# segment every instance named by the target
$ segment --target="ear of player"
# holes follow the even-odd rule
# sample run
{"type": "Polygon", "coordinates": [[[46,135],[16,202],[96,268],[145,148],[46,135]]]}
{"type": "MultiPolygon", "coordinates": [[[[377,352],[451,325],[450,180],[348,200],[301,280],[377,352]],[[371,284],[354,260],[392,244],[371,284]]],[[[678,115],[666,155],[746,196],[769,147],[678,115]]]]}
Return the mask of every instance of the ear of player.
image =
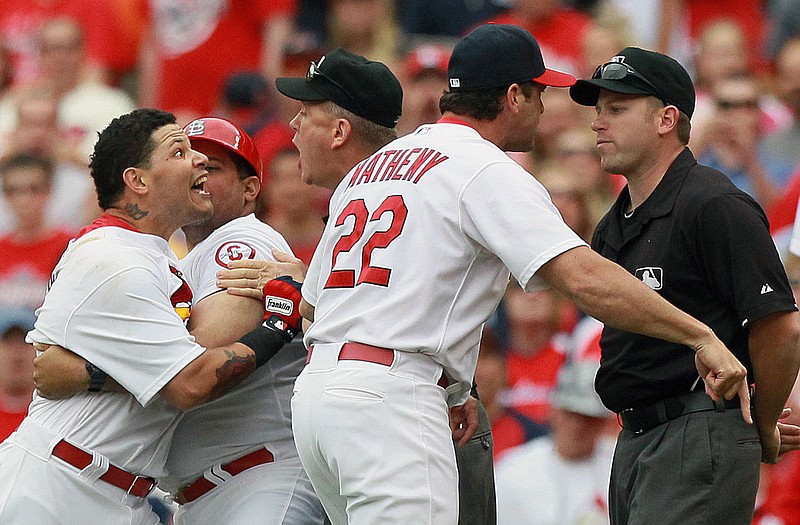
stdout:
{"type": "Polygon", "coordinates": [[[263,326],[280,334],[286,342],[290,342],[300,330],[301,320],[299,305],[302,298],[301,293],[301,284],[295,281],[289,276],[282,276],[267,282],[263,288],[265,311],[263,326]]]}

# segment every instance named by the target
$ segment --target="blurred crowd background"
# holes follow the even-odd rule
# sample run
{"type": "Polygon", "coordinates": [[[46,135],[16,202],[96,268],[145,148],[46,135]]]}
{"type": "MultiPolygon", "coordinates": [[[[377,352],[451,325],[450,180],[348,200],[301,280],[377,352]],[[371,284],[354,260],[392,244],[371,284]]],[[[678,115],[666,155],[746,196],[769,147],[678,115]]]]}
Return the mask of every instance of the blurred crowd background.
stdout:
{"type": "MultiPolygon", "coordinates": [[[[283,233],[296,255],[308,263],[322,231],[328,193],[302,183],[288,122],[298,110],[297,103],[279,95],[273,86],[276,76],[305,76],[310,61],[339,46],[389,65],[404,85],[404,112],[398,128],[401,135],[438,118],[438,99],[445,87],[448,55],[456,40],[478,24],[491,21],[518,24],[538,39],[547,65],[585,78],[625,46],[634,45],[669,53],[693,74],[698,99],[689,146],[700,162],[721,170],[765,208],[777,246],[784,254],[800,197],[800,0],[3,0],[0,6],[0,404],[0,438],[6,437],[23,418],[32,394],[32,348],[24,343],[54,266],[73,233],[100,214],[87,166],[96,136],[112,118],[138,107],[156,107],[176,113],[181,123],[209,114],[229,118],[252,134],[264,159],[266,181],[257,216],[283,233]]],[[[513,280],[501,306],[487,325],[476,380],[493,425],[499,524],[607,523],[605,495],[617,422],[602,406],[590,386],[599,361],[600,325],[552,290],[526,295],[513,280]]],[[[512,155],[548,189],[567,223],[587,240],[625,181],[601,170],[590,125],[595,111],[572,103],[566,90],[547,89],[534,152],[512,155]]],[[[775,466],[764,466],[756,520],[761,525],[800,524],[800,454],[794,453],[775,466]]],[[[172,241],[177,251],[183,250],[179,236],[172,241]]]]}

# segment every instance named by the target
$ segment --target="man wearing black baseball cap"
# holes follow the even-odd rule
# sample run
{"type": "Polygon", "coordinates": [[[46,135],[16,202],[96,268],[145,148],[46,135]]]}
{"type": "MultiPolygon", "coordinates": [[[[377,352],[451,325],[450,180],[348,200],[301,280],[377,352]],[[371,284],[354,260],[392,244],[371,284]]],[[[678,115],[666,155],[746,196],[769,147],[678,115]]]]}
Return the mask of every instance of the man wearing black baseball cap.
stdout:
{"type": "Polygon", "coordinates": [[[634,47],[627,47],[621,51],[608,62],[599,66],[590,80],[578,80],[574,86],[570,88],[570,96],[579,104],[592,106],[596,104],[601,88],[622,94],[655,96],[666,105],[675,105],[686,117],[691,118],[695,107],[695,93],[692,81],[687,71],[675,60],[667,55],[634,47]]]}
{"type": "MultiPolygon", "coordinates": [[[[338,48],[312,63],[306,78],[281,78],[276,80],[277,87],[285,95],[303,102],[303,108],[290,124],[296,133],[294,140],[305,162],[301,161],[304,180],[333,190],[352,167],[378,150],[395,137],[394,124],[400,113],[403,93],[398,82],[388,68],[381,63],[372,61],[338,48]],[[331,140],[319,140],[320,135],[331,140]]],[[[481,403],[472,398],[471,402],[477,410],[478,426],[463,429],[465,433],[456,445],[459,476],[459,525],[482,525],[495,522],[495,501],[490,422],[481,403]]],[[[235,269],[231,274],[231,280],[241,277],[235,269]]],[[[279,270],[283,272],[290,270],[287,265],[279,270]]]]}
{"type": "Polygon", "coordinates": [[[383,62],[372,61],[341,48],[336,48],[310,64],[306,78],[276,78],[276,87],[283,95],[302,102],[302,109],[290,123],[295,135],[293,141],[300,151],[301,175],[306,183],[333,189],[337,186],[349,168],[396,137],[395,127],[402,111],[402,88],[396,77],[383,62]],[[347,141],[351,135],[359,140],[347,141]],[[331,138],[322,142],[323,137],[331,138]]]}
{"type": "Polygon", "coordinates": [[[291,98],[302,101],[331,101],[359,116],[385,128],[394,128],[400,116],[402,105],[402,89],[399,82],[386,65],[376,61],[372,61],[341,48],[336,48],[311,64],[305,78],[280,78],[276,80],[276,87],[283,94],[291,98]]]}
{"type": "Polygon", "coordinates": [[[751,524],[758,482],[760,461],[775,463],[785,451],[797,448],[796,428],[777,423],[800,367],[800,316],[761,208],[722,173],[698,164],[687,147],[695,101],[694,87],[688,73],[677,61],[660,53],[629,47],[598,67],[591,79],[579,80],[569,91],[577,103],[596,107],[597,116],[592,123],[603,170],[624,175],[629,183],[598,226],[591,245],[597,252],[618,263],[673,304],[708,325],[747,368],[750,382],[756,383],[752,412],[755,425],[749,424],[747,397],[728,390],[723,397],[703,389],[693,353],[678,342],[643,336],[606,324],[601,341],[602,363],[595,386],[606,407],[618,413],[623,425],[615,452],[609,494],[609,507],[612,525],[648,523],[673,524],[751,524]]]}
{"type": "MultiPolygon", "coordinates": [[[[456,44],[448,68],[449,91],[440,100],[443,118],[390,143],[356,165],[336,188],[330,204],[331,217],[313,258],[303,289],[305,317],[314,319],[303,340],[312,351],[307,366],[296,381],[292,407],[296,443],[305,467],[334,525],[350,523],[418,524],[456,523],[458,514],[457,475],[448,412],[462,422],[473,379],[481,329],[502,298],[510,271],[525,289],[536,290],[544,282],[561,291],[598,318],[626,330],[634,330],[681,343],[697,351],[698,364],[710,388],[719,393],[738,392],[748,399],[743,367],[705,325],[674,308],[618,266],[596,254],[566,226],[544,189],[502,150],[529,151],[542,108],[541,93],[547,85],[569,87],[575,77],[546,69],[534,36],[518,27],[484,24],[456,44]]],[[[317,127],[314,102],[306,101],[292,124],[304,164],[316,142],[333,151],[350,130],[338,118],[333,128],[317,127]]],[[[325,95],[367,114],[354,100],[354,91],[327,67],[329,57],[310,69],[306,87],[320,86],[319,72],[326,74],[325,95]]],[[[288,96],[315,96],[309,91],[288,96]]]]}

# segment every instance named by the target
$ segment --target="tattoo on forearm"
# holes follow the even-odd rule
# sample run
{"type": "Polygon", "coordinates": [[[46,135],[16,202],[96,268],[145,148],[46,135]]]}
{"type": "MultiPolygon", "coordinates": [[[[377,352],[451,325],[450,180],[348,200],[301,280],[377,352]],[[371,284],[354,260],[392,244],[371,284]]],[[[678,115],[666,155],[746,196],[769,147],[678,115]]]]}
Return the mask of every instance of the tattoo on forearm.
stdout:
{"type": "Polygon", "coordinates": [[[129,203],[125,205],[125,210],[128,214],[133,220],[139,220],[143,218],[149,214],[149,212],[145,210],[141,210],[137,204],[129,203]]]}
{"type": "Polygon", "coordinates": [[[255,370],[256,366],[256,361],[254,356],[242,357],[231,351],[226,350],[225,355],[229,358],[216,371],[218,382],[211,390],[208,401],[219,398],[233,389],[255,370]]]}

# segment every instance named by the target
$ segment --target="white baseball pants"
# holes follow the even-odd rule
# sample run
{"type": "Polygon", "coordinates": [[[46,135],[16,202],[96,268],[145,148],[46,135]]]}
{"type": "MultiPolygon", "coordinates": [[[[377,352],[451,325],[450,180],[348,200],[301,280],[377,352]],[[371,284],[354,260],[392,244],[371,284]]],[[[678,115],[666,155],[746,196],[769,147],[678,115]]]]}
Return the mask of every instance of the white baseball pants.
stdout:
{"type": "Polygon", "coordinates": [[[443,369],[428,356],[397,351],[392,366],[353,360],[338,360],[340,344],[317,344],[314,349],[311,360],[296,381],[292,405],[294,435],[300,457],[333,525],[409,525],[456,525],[458,517],[458,480],[453,443],[449,424],[445,390],[436,384],[443,369]]]}
{"type": "Polygon", "coordinates": [[[301,465],[299,458],[293,457],[254,467],[231,477],[198,499],[180,506],[174,518],[175,525],[322,525],[325,515],[311,484],[301,465]]]}
{"type": "Polygon", "coordinates": [[[98,479],[103,472],[92,466],[80,471],[57,458],[51,456],[52,447],[60,440],[44,428],[26,419],[17,431],[0,445],[0,525],[85,525],[89,524],[120,525],[155,525],[159,523],[157,515],[153,513],[150,504],[144,499],[129,495],[123,490],[98,479]]]}

